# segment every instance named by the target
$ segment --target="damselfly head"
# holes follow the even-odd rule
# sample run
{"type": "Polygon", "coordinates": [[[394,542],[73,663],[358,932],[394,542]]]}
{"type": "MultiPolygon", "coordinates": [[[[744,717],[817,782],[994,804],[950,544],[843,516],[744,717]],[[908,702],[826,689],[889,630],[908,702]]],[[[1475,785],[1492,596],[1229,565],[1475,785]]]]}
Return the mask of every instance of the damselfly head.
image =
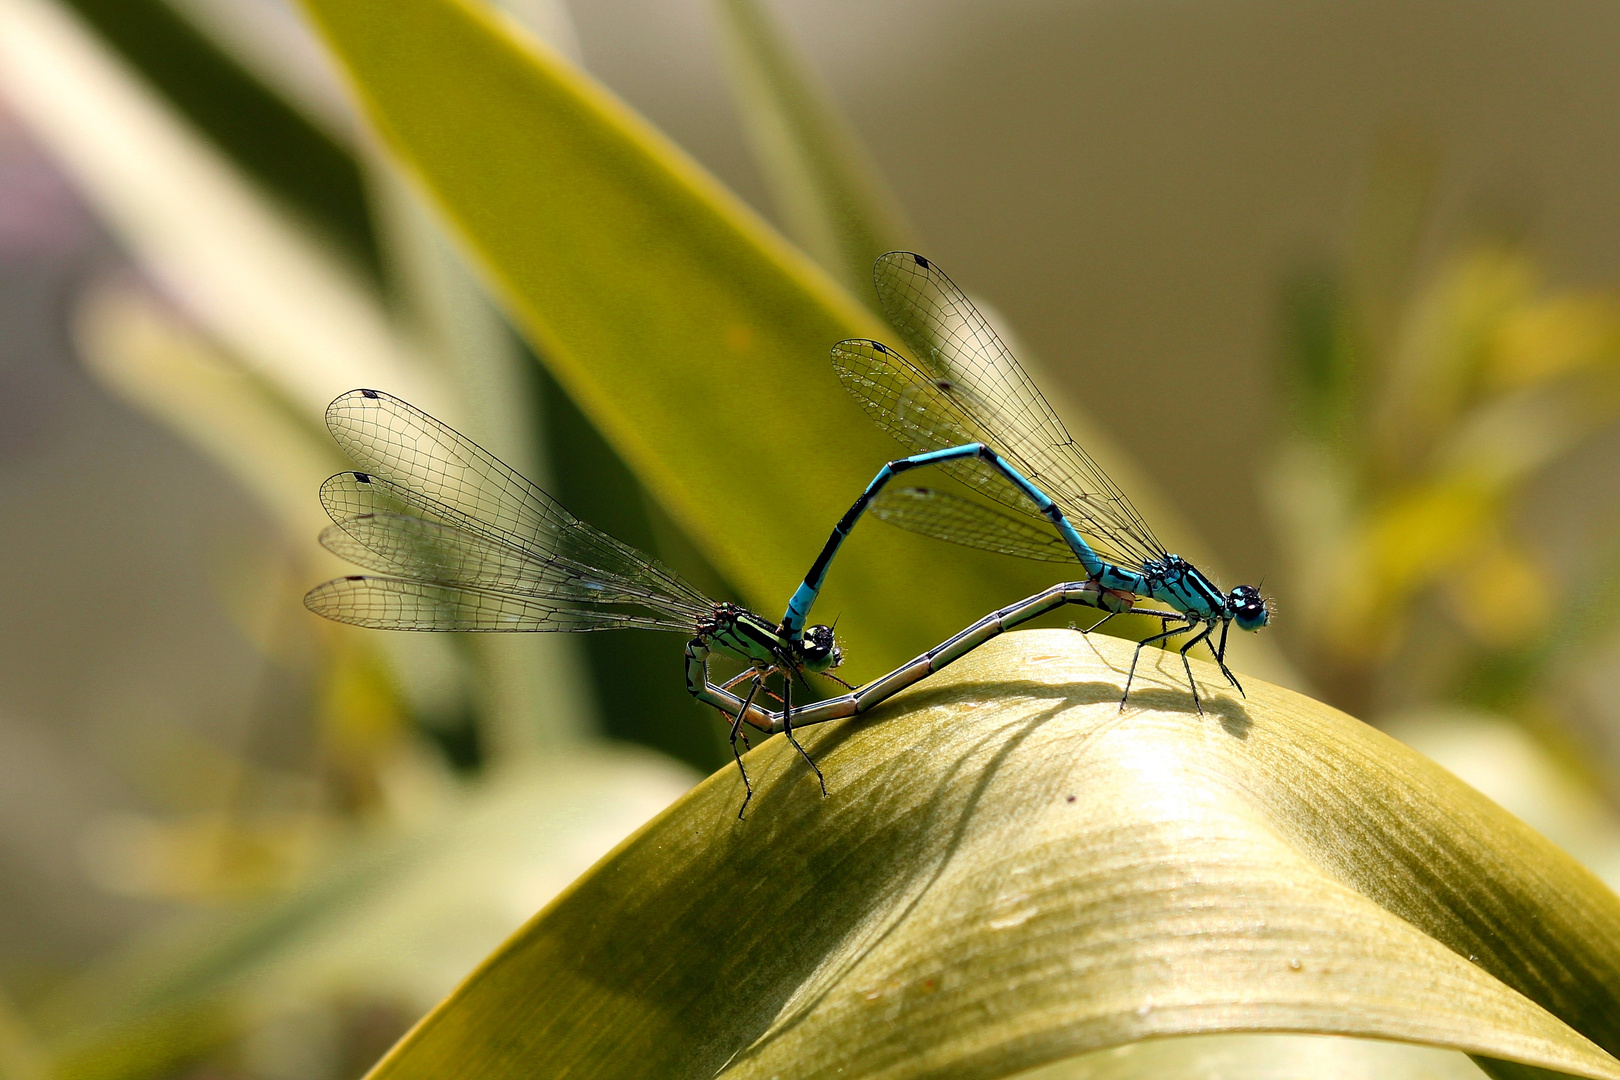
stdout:
{"type": "Polygon", "coordinates": [[[837,645],[833,628],[823,623],[807,627],[799,644],[800,655],[805,669],[812,672],[825,672],[837,668],[843,661],[842,649],[837,645]]]}
{"type": "Polygon", "coordinates": [[[1228,598],[1228,605],[1233,614],[1233,619],[1242,630],[1255,631],[1267,625],[1271,614],[1269,606],[1257,588],[1245,585],[1233,588],[1228,598]]]}

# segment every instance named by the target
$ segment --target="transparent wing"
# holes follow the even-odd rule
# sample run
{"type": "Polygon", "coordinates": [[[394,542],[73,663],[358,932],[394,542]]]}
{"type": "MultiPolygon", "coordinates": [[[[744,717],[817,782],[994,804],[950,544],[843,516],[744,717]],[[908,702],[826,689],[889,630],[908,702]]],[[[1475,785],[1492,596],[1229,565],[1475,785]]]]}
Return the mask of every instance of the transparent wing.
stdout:
{"type": "Polygon", "coordinates": [[[680,621],[609,609],[585,610],[511,594],[384,577],[351,576],[327,582],[308,592],[304,602],[311,611],[336,621],[377,629],[479,632],[589,631],[610,629],[637,628],[691,632],[693,626],[680,621]]]}
{"type": "Polygon", "coordinates": [[[914,488],[886,489],[872,504],[872,513],[882,520],[905,530],[972,548],[1049,562],[1075,562],[1076,556],[1046,519],[1017,515],[938,490],[914,488]]]}
{"type": "Polygon", "coordinates": [[[504,532],[465,524],[465,516],[445,513],[433,503],[369,473],[337,473],[322,484],[320,497],[334,524],[321,534],[321,542],[334,552],[369,569],[408,576],[431,576],[455,565],[495,576],[485,579],[460,579],[463,583],[491,587],[512,587],[518,575],[529,581],[590,580],[609,594],[641,597],[663,610],[708,611],[713,605],[690,587],[670,588],[670,582],[685,586],[679,577],[642,571],[659,568],[650,558],[616,541],[619,558],[594,560],[617,564],[611,567],[596,566],[559,553],[569,549],[584,556],[601,555],[600,545],[584,549],[570,541],[592,527],[580,522],[524,543],[504,532]]]}
{"type": "Polygon", "coordinates": [[[562,557],[606,577],[617,577],[701,608],[710,602],[680,576],[656,560],[579,520],[537,486],[448,426],[395,397],[376,390],[355,390],[338,397],[327,409],[327,423],[334,437],[360,469],[331,478],[323,488],[323,501],[336,521],[365,512],[407,513],[454,526],[524,550],[540,560],[562,557]]]}
{"type": "MultiPolygon", "coordinates": [[[[995,446],[975,417],[963,409],[960,402],[935,384],[935,380],[904,357],[877,342],[853,338],[839,343],[832,348],[834,370],[844,387],[883,430],[914,452],[926,452],[982,441],[995,446]]],[[[940,465],[948,474],[1012,509],[1030,513],[1035,505],[992,468],[979,459],[964,459],[940,465]]]]}
{"type": "MultiPolygon", "coordinates": [[[[834,368],[841,382],[879,426],[916,453],[979,441],[1001,452],[1022,472],[1057,501],[1073,524],[1088,536],[1099,556],[1129,566],[1156,556],[1109,515],[1097,513],[1098,497],[1068,494],[1043,476],[1037,466],[1015,452],[1016,447],[1000,429],[983,419],[985,410],[971,408],[971,400],[954,383],[923,371],[901,355],[876,342],[854,339],[841,342],[832,349],[834,368]]],[[[992,467],[977,458],[948,462],[940,466],[950,475],[1002,505],[1022,514],[1037,512],[1034,504],[992,467]]]]}
{"type": "Polygon", "coordinates": [[[338,523],[368,514],[433,514],[432,510],[425,506],[413,506],[409,498],[409,492],[399,491],[385,481],[366,473],[344,472],[333,475],[323,482],[319,494],[323,507],[333,521],[338,523]]]}
{"type": "Polygon", "coordinates": [[[692,605],[617,578],[605,578],[563,559],[537,560],[522,549],[447,525],[412,516],[384,513],[364,513],[332,525],[323,531],[319,541],[330,551],[369,570],[431,584],[506,593],[566,605],[634,604],[644,606],[661,616],[679,620],[689,630],[712,608],[692,605]]]}
{"type": "Polygon", "coordinates": [[[907,252],[891,252],[879,258],[874,267],[875,284],[886,314],[935,385],[958,401],[963,411],[973,417],[981,439],[1009,458],[1064,509],[1081,529],[1134,562],[1163,557],[1164,551],[1144,519],[1115,484],[1073,439],[1034,383],[983,316],[945,274],[923,257],[907,252]]]}

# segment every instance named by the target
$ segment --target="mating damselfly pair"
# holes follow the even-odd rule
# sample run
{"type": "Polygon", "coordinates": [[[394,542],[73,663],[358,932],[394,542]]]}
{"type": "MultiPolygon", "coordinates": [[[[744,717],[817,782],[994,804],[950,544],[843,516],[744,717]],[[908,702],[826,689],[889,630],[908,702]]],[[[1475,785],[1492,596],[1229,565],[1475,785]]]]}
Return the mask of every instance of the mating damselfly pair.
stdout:
{"type": "Polygon", "coordinates": [[[480,631],[586,631],[638,627],[687,633],[687,690],[730,717],[730,740],[749,802],[753,793],[737,745],[744,725],[787,736],[826,788],[821,772],[793,735],[794,728],[860,714],[1008,629],[1068,603],[1098,608],[1106,619],[1130,609],[1162,619],[1161,632],[1139,642],[1121,699],[1124,708],[1143,646],[1190,633],[1180,652],[1196,707],[1202,708],[1186,652],[1205,641],[1227,680],[1242,689],[1224,661],[1229,626],[1255,631],[1268,623],[1269,609],[1253,586],[1223,593],[1190,563],[1166,551],[1130,502],[1074,440],[991,326],[941,270],[919,255],[896,251],[880,257],[873,271],[880,299],[915,362],[875,341],[847,340],[832,348],[837,377],[881,426],[914,453],[886,464],[836,525],[779,623],[734,604],[712,601],[662,563],[579,520],[534,484],[446,425],[380,390],[354,390],[331,403],[327,425],[359,469],[329,478],[321,491],[333,523],[320,536],[325,547],[381,576],[349,576],[320,585],[305,598],[312,611],[339,621],[386,629],[480,631]],[[1079,561],[1087,578],[1057,585],[989,615],[906,664],[841,696],[795,706],[792,687],[809,673],[831,674],[843,661],[831,627],[806,623],[840,545],[868,509],[891,524],[958,544],[1046,561],[1079,561]],[[893,477],[934,464],[996,505],[932,488],[889,489],[893,477]],[[708,664],[715,654],[742,664],[741,673],[717,685],[708,664]],[[1134,608],[1138,598],[1157,600],[1167,608],[1134,608]],[[764,695],[779,697],[781,710],[766,708],[764,695]]]}

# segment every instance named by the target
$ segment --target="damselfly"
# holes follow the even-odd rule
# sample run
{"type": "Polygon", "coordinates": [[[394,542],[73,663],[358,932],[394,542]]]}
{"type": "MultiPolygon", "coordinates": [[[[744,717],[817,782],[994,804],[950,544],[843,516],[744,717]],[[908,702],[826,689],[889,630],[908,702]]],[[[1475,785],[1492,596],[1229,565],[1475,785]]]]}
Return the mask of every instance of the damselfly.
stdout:
{"type": "Polygon", "coordinates": [[[753,792],[736,745],[745,721],[770,733],[782,731],[826,786],[819,769],[794,736],[793,682],[808,672],[829,674],[843,659],[831,628],[822,624],[784,635],[773,622],[735,604],[712,601],[666,565],[576,518],[540,488],[451,428],[397,398],[376,390],[355,390],[336,398],[325,413],[329,430],[359,470],[332,475],[320,488],[323,504],[334,522],[319,535],[325,548],[381,576],[348,576],[319,585],[304,598],[309,609],[332,620],[380,629],[471,632],[588,631],[633,628],[689,633],[688,670],[700,670],[703,678],[688,687],[697,698],[731,714],[730,744],[745,786],[744,810],[753,792]],[[743,663],[742,673],[718,687],[708,681],[707,661],[712,651],[743,663]],[[775,714],[752,706],[772,674],[780,675],[783,710],[775,714]],[[751,685],[741,701],[725,691],[744,680],[751,685]]]}
{"type": "Polygon", "coordinates": [[[1242,585],[1225,594],[1185,559],[1166,550],[1124,494],[1073,439],[1034,383],[985,319],[947,276],[925,258],[908,252],[890,252],[877,259],[873,275],[884,310],[917,362],[871,340],[846,340],[833,348],[833,363],[841,382],[881,427],[916,454],[887,464],[840,522],[790,604],[781,628],[786,634],[803,625],[837,549],[869,505],[880,518],[905,529],[971,547],[1049,561],[1078,559],[1097,604],[1110,612],[1102,622],[1146,596],[1172,609],[1135,609],[1162,619],[1161,631],[1139,642],[1120,703],[1123,709],[1142,647],[1186,633],[1193,634],[1179,649],[1196,707],[1203,711],[1186,653],[1204,641],[1227,679],[1243,692],[1224,660],[1229,626],[1256,631],[1268,623],[1271,609],[1255,587],[1242,585]],[[934,463],[1000,507],[931,489],[883,490],[895,474],[934,463]]]}

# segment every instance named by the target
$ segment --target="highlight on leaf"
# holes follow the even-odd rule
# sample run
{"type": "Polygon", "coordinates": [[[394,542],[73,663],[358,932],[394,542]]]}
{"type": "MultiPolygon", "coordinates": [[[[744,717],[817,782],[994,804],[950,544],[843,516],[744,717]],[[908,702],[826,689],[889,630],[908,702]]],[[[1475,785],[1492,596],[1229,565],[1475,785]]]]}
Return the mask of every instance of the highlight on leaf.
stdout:
{"type": "MultiPolygon", "coordinates": [[[[1582,1077],[1620,1077],[1620,1062],[1600,1047],[1620,1047],[1620,899],[1561,851],[1420,755],[1339,712],[1270,685],[1250,685],[1248,698],[1218,692],[1201,720],[1170,659],[1154,666],[1138,706],[1118,708],[1129,643],[1050,629],[1008,634],[860,722],[805,735],[830,784],[824,801],[802,760],[778,740],[748,756],[758,793],[751,821],[740,825],[723,812],[732,793],[721,775],[699,786],[517,933],[378,1067],[377,1080],[437,1076],[453,1063],[493,1079],[531,1075],[538,1061],[555,1074],[992,1078],[1151,1037],[1218,1032],[1328,1033],[1397,1040],[1467,1052],[1501,1076],[1515,1063],[1582,1077]]],[[[1195,669],[1207,691],[1221,682],[1212,664],[1195,669]]]]}

